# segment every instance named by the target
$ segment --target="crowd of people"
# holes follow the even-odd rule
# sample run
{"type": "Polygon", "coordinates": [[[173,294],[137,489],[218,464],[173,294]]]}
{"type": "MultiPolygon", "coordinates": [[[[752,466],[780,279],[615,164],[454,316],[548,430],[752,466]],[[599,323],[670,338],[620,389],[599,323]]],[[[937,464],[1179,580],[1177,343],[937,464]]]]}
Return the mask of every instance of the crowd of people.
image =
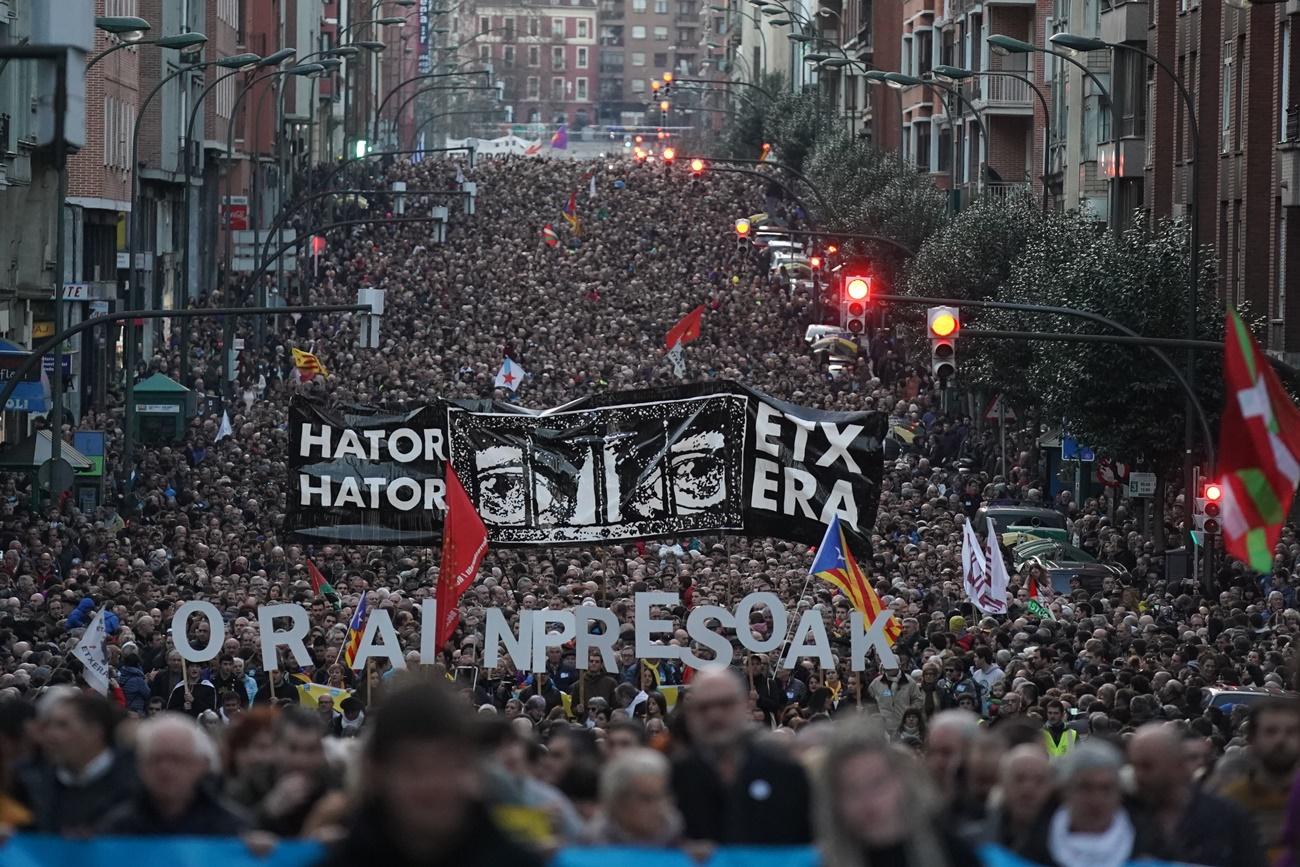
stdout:
{"type": "MultiPolygon", "coordinates": [[[[92,515],[68,499],[32,508],[26,478],[6,477],[0,513],[0,827],[65,834],[236,834],[332,840],[330,863],[531,863],[563,847],[590,844],[680,845],[701,857],[717,844],[818,844],[831,865],[980,864],[979,845],[997,842],[1045,865],[1110,865],[1145,856],[1211,865],[1287,864],[1300,839],[1300,795],[1291,795],[1300,756],[1300,714],[1291,694],[1300,540],[1288,526],[1267,577],[1231,564],[1205,584],[1166,569],[1162,552],[1179,544],[1182,502],[1173,494],[1147,522],[1129,502],[1050,496],[1028,439],[1001,476],[988,435],[942,405],[900,332],[881,330],[854,363],[833,375],[803,340],[815,300],[732,233],[734,217],[762,207],[781,217],[744,178],[632,163],[503,158],[400,163],[371,169],[357,184],[406,181],[409,212],[448,201],[453,216],[441,243],[427,223],[373,222],[332,237],[293,290],[312,303],[352,303],[360,286],[387,290],[381,348],[361,349],[351,314],[282,317],[259,348],[247,322],[237,381],[224,383],[226,322],[195,320],[185,367],[201,408],[183,443],[141,449],[136,472],[92,515]],[[461,624],[436,665],[419,665],[420,604],[437,585],[437,549],[304,544],[284,534],[288,397],[296,392],[327,404],[395,405],[438,397],[492,397],[544,408],[589,394],[679,382],[663,351],[663,333],[697,304],[707,305],[700,338],[685,348],[688,380],[732,379],[805,407],[886,412],[900,437],[886,467],[868,567],[880,598],[901,624],[896,667],[850,671],[845,637],[852,604],[829,584],[808,580],[809,549],[780,539],[688,538],[547,549],[493,548],[461,606],[461,624]],[[840,653],[834,666],[778,667],[776,655],[738,653],[735,671],[700,671],[637,659],[631,638],[632,594],[645,589],[681,594],[669,616],[682,643],[688,610],[770,589],[793,611],[819,610],[840,653]],[[1031,614],[1028,574],[1012,568],[1009,614],[985,618],[964,597],[959,559],[963,525],[984,502],[1024,501],[1063,512],[1071,542],[1119,568],[1101,587],[1042,599],[1051,617],[1031,614]],[[525,672],[508,657],[484,667],[484,613],[590,603],[608,606],[624,625],[610,671],[597,652],[581,670],[570,647],[553,649],[544,672],[525,672]],[[340,662],[348,623],[362,596],[389,612],[408,657],[407,673],[376,664],[355,673],[340,662]],[[309,610],[311,666],[261,660],[255,607],[276,600],[299,602],[309,610]],[[185,663],[168,634],[177,605],[200,598],[217,605],[228,637],[209,662],[185,663]],[[112,679],[106,697],[91,690],[68,652],[106,606],[112,679]],[[529,373],[516,392],[493,387],[506,356],[529,373]],[[327,372],[303,380],[290,349],[314,352],[327,372]],[[473,215],[452,195],[460,176],[479,185],[473,215]],[[329,598],[311,590],[309,559],[338,592],[329,598]],[[570,229],[560,211],[576,191],[579,229],[570,229]],[[1209,700],[1237,687],[1242,700],[1209,700]]],[[[121,405],[87,411],[75,427],[108,432],[111,466],[121,466],[121,405]]],[[[147,367],[181,378],[180,342],[168,341],[147,367]]],[[[389,208],[388,197],[321,202],[338,215],[389,208]]],[[[229,287],[200,303],[248,302],[249,286],[229,287]]],[[[205,621],[189,624],[191,645],[206,645],[205,621]]],[[[759,611],[750,627],[764,636],[772,623],[759,611]]]]}

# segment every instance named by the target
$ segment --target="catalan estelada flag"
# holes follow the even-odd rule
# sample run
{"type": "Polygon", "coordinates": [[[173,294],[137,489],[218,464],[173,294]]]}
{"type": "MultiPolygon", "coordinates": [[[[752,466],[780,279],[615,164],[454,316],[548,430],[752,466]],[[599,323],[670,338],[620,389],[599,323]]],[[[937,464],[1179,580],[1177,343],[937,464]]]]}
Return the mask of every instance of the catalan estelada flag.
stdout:
{"type": "Polygon", "coordinates": [[[552,136],[550,142],[550,148],[555,149],[563,150],[567,149],[568,141],[567,124],[561,123],[552,136]]]}
{"type": "Polygon", "coordinates": [[[901,633],[901,625],[884,606],[862,570],[857,563],[847,543],[845,531],[837,514],[831,520],[810,569],[810,574],[836,587],[848,598],[854,607],[864,615],[865,622],[868,627],[879,617],[883,616],[889,619],[883,631],[891,647],[901,633]]]}
{"type": "Polygon", "coordinates": [[[576,191],[573,191],[562,210],[562,215],[575,234],[580,233],[580,222],[577,210],[577,204],[576,191]]]}
{"type": "Polygon", "coordinates": [[[349,669],[354,668],[353,664],[360,647],[368,615],[368,595],[363,592],[350,623],[341,652],[342,661],[349,669]]]}
{"type": "Polygon", "coordinates": [[[304,381],[309,380],[317,374],[328,375],[328,372],[317,356],[312,353],[306,352],[297,348],[292,348],[292,360],[300,375],[304,381]]]}

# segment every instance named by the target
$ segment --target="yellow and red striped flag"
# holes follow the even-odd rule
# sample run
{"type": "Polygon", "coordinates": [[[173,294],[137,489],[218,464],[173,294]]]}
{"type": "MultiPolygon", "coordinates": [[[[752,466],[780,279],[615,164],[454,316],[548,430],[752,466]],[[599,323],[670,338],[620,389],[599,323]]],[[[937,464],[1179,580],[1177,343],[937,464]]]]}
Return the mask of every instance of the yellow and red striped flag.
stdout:
{"type": "Polygon", "coordinates": [[[865,625],[869,627],[880,616],[889,618],[883,632],[891,647],[901,633],[901,625],[883,604],[853,556],[837,514],[829,524],[810,570],[810,574],[836,587],[848,598],[856,610],[864,615],[865,625]]]}
{"type": "Polygon", "coordinates": [[[363,592],[350,622],[343,646],[341,650],[341,658],[344,664],[351,669],[355,668],[354,663],[363,637],[368,616],[368,595],[363,592]]]}
{"type": "Polygon", "coordinates": [[[317,374],[328,375],[328,371],[316,355],[296,348],[292,348],[292,360],[300,375],[301,380],[308,381],[317,374]]]}

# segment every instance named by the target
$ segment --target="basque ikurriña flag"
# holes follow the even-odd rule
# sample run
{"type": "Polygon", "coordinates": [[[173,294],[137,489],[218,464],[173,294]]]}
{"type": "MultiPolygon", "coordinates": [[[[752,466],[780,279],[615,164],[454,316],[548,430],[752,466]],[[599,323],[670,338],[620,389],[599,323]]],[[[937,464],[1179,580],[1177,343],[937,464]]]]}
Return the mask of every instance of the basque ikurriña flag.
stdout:
{"type": "Polygon", "coordinates": [[[841,591],[857,610],[864,615],[865,626],[870,626],[880,616],[890,618],[883,632],[891,647],[901,633],[901,625],[885,607],[856,561],[849,547],[839,516],[835,514],[829,523],[810,570],[811,575],[829,583],[841,591]]]}
{"type": "Polygon", "coordinates": [[[1221,419],[1219,446],[1219,469],[1223,491],[1222,515],[1225,547],[1229,554],[1247,563],[1255,572],[1270,573],[1273,566],[1273,553],[1300,479],[1300,411],[1287,395],[1274,371],[1237,312],[1230,307],[1227,313],[1224,366],[1225,404],[1221,419]]]}

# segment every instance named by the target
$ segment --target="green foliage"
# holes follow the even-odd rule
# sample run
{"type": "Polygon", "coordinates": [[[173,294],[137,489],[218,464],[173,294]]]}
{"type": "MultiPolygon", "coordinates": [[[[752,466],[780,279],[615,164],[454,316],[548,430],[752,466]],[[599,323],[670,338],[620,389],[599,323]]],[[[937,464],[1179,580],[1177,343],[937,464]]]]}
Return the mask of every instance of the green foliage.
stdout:
{"type": "MultiPolygon", "coordinates": [[[[755,159],[759,157],[765,134],[765,122],[771,110],[771,101],[758,89],[736,85],[732,89],[735,95],[732,101],[735,114],[730,116],[723,138],[722,153],[733,158],[742,159],[755,159]]],[[[784,78],[778,73],[765,75],[759,86],[774,97],[785,89],[784,78]]]]}
{"type": "MultiPolygon", "coordinates": [[[[1027,195],[1016,195],[1007,197],[988,196],[977,199],[927,239],[908,268],[907,287],[908,294],[982,300],[993,299],[1010,274],[1013,266],[1041,221],[1039,212],[1027,195]]],[[[969,321],[977,319],[981,313],[972,307],[964,316],[969,321]]]]}
{"type": "Polygon", "coordinates": [[[763,136],[768,143],[772,144],[780,162],[797,170],[801,170],[806,160],[818,146],[822,137],[830,133],[834,120],[834,114],[821,102],[816,90],[796,94],[783,90],[772,103],[764,119],[763,136]]]}
{"type": "MultiPolygon", "coordinates": [[[[1021,396],[1036,396],[1046,419],[1061,419],[1067,431],[1102,453],[1170,475],[1181,465],[1185,395],[1170,372],[1149,348],[1097,343],[1037,342],[990,348],[982,371],[996,380],[1023,380],[1016,390],[1021,396]]],[[[1186,228],[1180,223],[1161,221],[1150,230],[1136,225],[1117,238],[1088,217],[1074,212],[1052,217],[1029,237],[1005,284],[1000,300],[1068,307],[1089,311],[1119,322],[1144,337],[1185,337],[1188,253],[1186,228]]],[[[1076,333],[1116,333],[1110,327],[1073,317],[996,311],[981,317],[982,327],[1076,333]]],[[[1221,403],[1221,352],[1197,352],[1196,391],[1207,412],[1216,413],[1221,403]]],[[[1198,339],[1223,340],[1223,308],[1216,299],[1208,267],[1201,277],[1198,304],[1198,339]]],[[[1182,370],[1184,354],[1171,351],[1168,358],[1182,370]]]]}

